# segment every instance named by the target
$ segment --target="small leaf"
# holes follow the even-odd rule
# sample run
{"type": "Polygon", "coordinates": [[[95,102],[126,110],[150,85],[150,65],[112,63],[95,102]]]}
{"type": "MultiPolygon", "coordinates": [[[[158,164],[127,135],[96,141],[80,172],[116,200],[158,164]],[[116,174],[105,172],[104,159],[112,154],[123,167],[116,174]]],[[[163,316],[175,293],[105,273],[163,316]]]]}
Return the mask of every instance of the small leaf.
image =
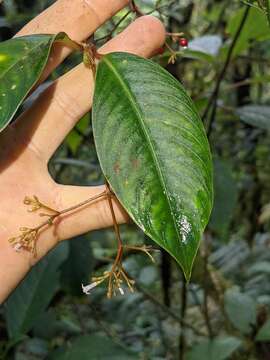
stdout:
{"type": "Polygon", "coordinates": [[[270,320],[268,320],[260,329],[256,336],[255,340],[257,341],[264,342],[269,342],[270,340],[270,320]]]}
{"type": "Polygon", "coordinates": [[[5,304],[5,315],[7,323],[8,333],[10,338],[15,338],[28,332],[33,326],[35,321],[41,312],[45,310],[56,291],[59,285],[59,275],[58,269],[68,255],[67,244],[64,243],[59,246],[45,258],[35,266],[23,281],[16,289],[9,298],[5,304]]]}
{"type": "Polygon", "coordinates": [[[236,113],[240,118],[242,121],[248,124],[261,129],[270,131],[270,106],[256,105],[247,105],[245,106],[239,107],[236,111],[236,113]]]}
{"type": "Polygon", "coordinates": [[[70,347],[61,348],[52,353],[48,358],[48,360],[83,360],[87,359],[96,360],[133,360],[138,359],[138,355],[117,344],[111,339],[106,337],[102,337],[97,335],[86,335],[78,338],[74,341],[70,347]]]}
{"type": "Polygon", "coordinates": [[[210,360],[222,360],[229,359],[232,354],[239,348],[241,344],[241,340],[235,337],[221,337],[211,340],[204,340],[197,345],[193,346],[192,350],[187,354],[187,360],[201,360],[205,359],[210,360]]]}
{"type": "Polygon", "coordinates": [[[225,310],[231,322],[235,328],[239,330],[244,334],[250,334],[252,330],[252,325],[256,325],[256,303],[251,297],[246,294],[241,293],[232,289],[226,291],[224,299],[225,303],[225,310]]]}
{"type": "Polygon", "coordinates": [[[204,228],[208,222],[212,206],[212,160],[206,135],[200,118],[191,100],[180,83],[156,63],[127,53],[113,53],[103,57],[97,69],[96,86],[93,107],[93,128],[97,151],[103,172],[115,193],[131,217],[149,237],[170,253],[181,266],[188,280],[190,277],[192,266],[204,228]]]}
{"type": "Polygon", "coordinates": [[[0,43],[0,132],[9,124],[17,110],[27,95],[39,79],[47,63],[52,45],[56,41],[61,41],[70,44],[71,40],[68,39],[67,35],[63,33],[59,33],[58,35],[30,35],[11,39],[0,43]]]}

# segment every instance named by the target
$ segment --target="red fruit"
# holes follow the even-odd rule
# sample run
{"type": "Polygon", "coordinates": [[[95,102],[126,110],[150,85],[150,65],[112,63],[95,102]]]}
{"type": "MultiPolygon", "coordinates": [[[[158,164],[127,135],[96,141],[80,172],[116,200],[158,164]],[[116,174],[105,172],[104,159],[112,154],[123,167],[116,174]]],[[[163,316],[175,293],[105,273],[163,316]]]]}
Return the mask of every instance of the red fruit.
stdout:
{"type": "Polygon", "coordinates": [[[158,55],[163,55],[165,51],[165,49],[166,48],[162,47],[158,49],[157,52],[158,55]]]}
{"type": "Polygon", "coordinates": [[[187,48],[188,46],[188,40],[185,38],[180,38],[179,41],[179,45],[184,48],[187,48]]]}

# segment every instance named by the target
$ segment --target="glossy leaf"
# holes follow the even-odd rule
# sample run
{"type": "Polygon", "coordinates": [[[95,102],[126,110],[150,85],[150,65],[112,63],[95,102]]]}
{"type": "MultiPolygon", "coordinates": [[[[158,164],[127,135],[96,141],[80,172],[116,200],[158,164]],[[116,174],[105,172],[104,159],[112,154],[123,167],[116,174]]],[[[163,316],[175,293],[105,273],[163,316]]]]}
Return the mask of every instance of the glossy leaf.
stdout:
{"type": "Polygon", "coordinates": [[[4,129],[12,119],[18,108],[32,88],[36,83],[40,77],[46,65],[52,45],[56,41],[68,41],[67,35],[61,33],[57,35],[33,35],[14,38],[0,43],[0,132],[4,129]]]}
{"type": "Polygon", "coordinates": [[[113,190],[131,217],[149,237],[169,252],[181,266],[187,279],[190,277],[192,266],[202,233],[208,221],[212,206],[212,162],[208,143],[202,123],[191,100],[180,83],[159,66],[151,61],[126,53],[114,53],[103,57],[98,67],[93,108],[93,129],[98,154],[102,169],[113,190]]]}

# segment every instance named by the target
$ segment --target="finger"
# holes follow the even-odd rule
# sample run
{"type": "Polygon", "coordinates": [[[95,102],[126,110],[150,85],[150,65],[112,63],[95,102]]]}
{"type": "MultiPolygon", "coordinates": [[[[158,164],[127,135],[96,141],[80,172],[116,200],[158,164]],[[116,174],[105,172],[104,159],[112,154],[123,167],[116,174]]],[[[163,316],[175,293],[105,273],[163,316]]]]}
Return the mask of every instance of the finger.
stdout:
{"type": "MultiPolygon", "coordinates": [[[[44,92],[31,108],[22,115],[14,125],[17,129],[18,137],[23,138],[26,142],[30,142],[33,149],[35,149],[42,158],[48,160],[56,150],[59,145],[81,117],[90,110],[92,102],[94,84],[93,79],[92,72],[82,64],[60,78],[44,92]]],[[[104,53],[116,51],[125,51],[147,57],[151,56],[152,53],[163,44],[165,36],[164,27],[158,19],[150,16],[146,16],[138,19],[119,35],[102,48],[100,52],[104,53]]]]}
{"type": "MultiPolygon", "coordinates": [[[[116,13],[128,4],[129,0],[59,0],[31,21],[16,34],[16,36],[20,36],[32,34],[55,34],[62,31],[67,33],[72,40],[81,41],[86,39],[99,27],[116,13]]],[[[51,54],[49,62],[43,75],[45,79],[49,73],[61,63],[66,56],[70,53],[70,49],[62,45],[59,44],[55,45],[51,54]]]]}
{"type": "MultiPolygon", "coordinates": [[[[101,198],[86,206],[81,208],[67,216],[62,218],[58,225],[58,237],[61,241],[81,234],[93,230],[105,228],[113,225],[113,220],[107,196],[102,196],[101,198]]],[[[58,197],[62,209],[66,209],[70,207],[85,201],[85,200],[102,194],[105,190],[105,186],[91,187],[82,187],[58,185],[58,197]]],[[[112,197],[113,203],[113,207],[117,222],[120,224],[128,222],[129,217],[115,197],[112,197]]]]}

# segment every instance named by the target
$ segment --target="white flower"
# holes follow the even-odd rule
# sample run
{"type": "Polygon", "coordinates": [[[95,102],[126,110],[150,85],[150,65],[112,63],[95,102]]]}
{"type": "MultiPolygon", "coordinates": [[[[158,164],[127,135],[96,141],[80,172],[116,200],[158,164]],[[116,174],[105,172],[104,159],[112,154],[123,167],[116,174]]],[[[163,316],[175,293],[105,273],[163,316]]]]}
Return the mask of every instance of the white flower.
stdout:
{"type": "Polygon", "coordinates": [[[85,294],[89,295],[91,290],[97,286],[98,284],[98,282],[94,282],[90,284],[85,286],[82,284],[82,289],[85,294]]]}
{"type": "Polygon", "coordinates": [[[22,244],[21,243],[17,243],[14,245],[14,249],[16,252],[20,252],[22,247],[22,244]]]}
{"type": "Polygon", "coordinates": [[[121,295],[124,295],[124,291],[120,286],[118,289],[121,295]]]}

